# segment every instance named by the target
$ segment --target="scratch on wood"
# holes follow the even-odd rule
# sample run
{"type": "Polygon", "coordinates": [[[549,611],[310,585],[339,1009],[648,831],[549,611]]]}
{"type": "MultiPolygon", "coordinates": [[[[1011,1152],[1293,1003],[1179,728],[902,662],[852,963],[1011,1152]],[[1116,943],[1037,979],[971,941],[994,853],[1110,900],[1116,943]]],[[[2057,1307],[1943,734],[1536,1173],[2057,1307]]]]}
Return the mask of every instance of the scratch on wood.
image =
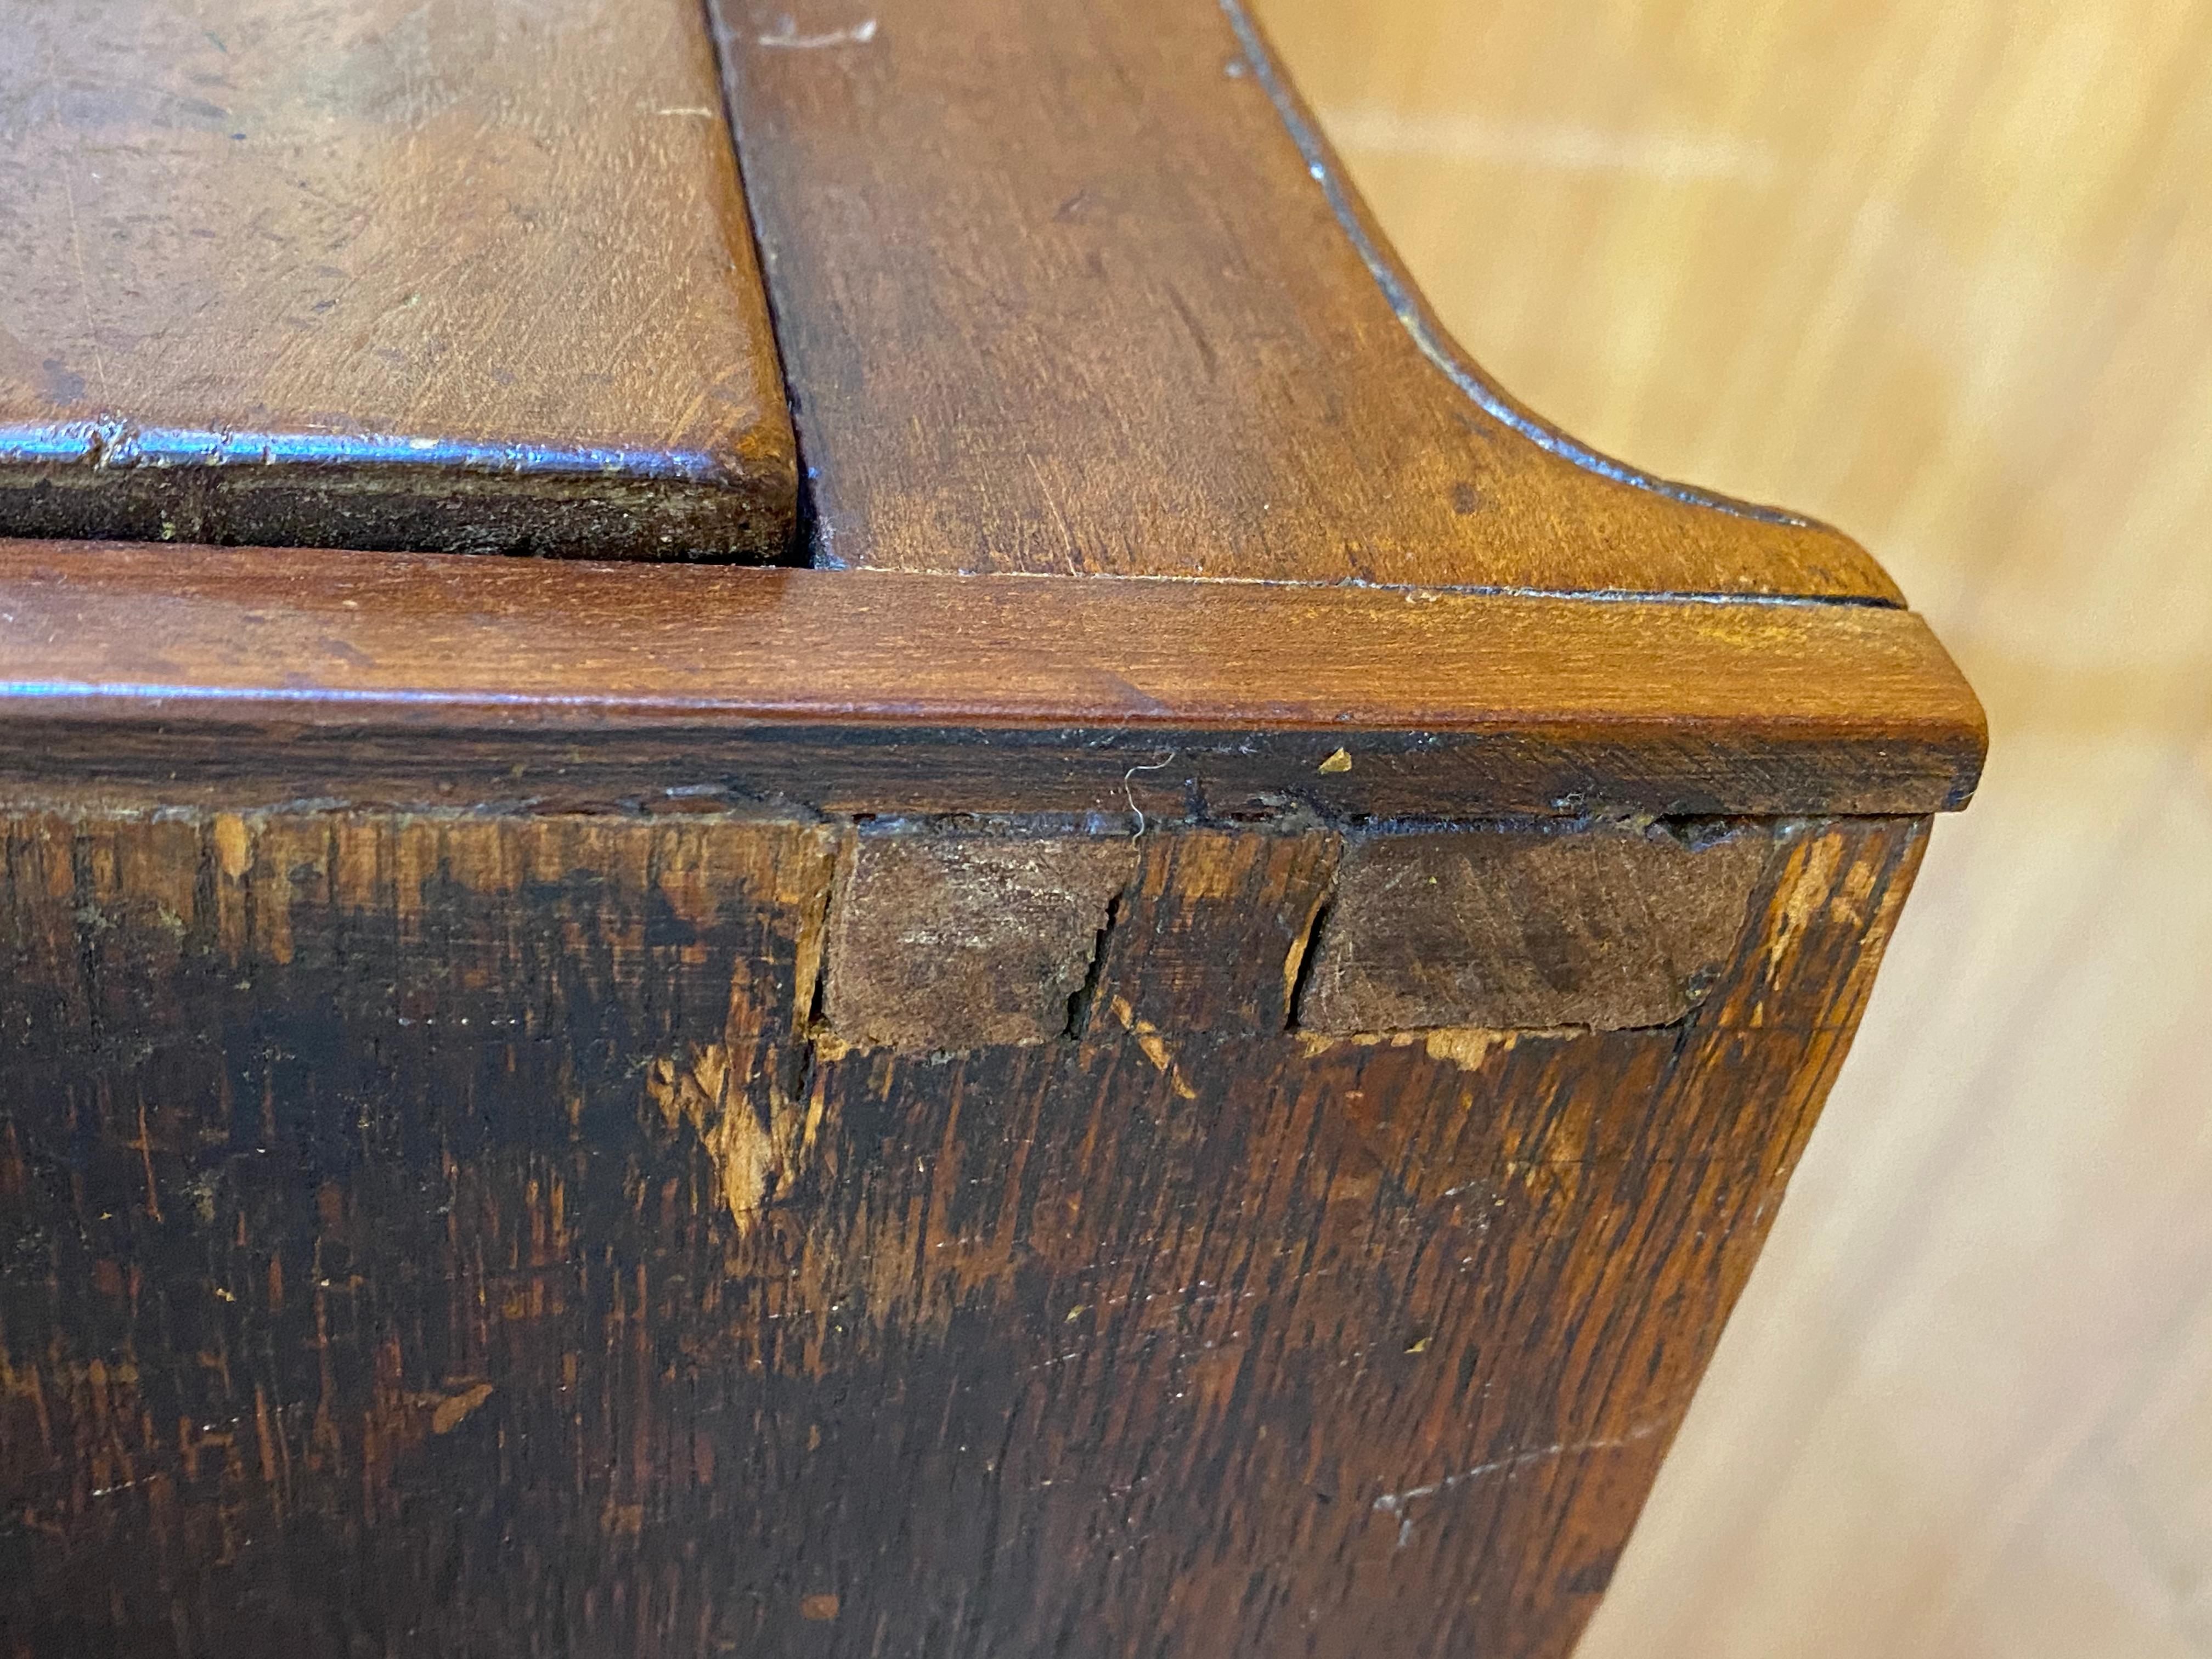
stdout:
{"type": "Polygon", "coordinates": [[[1198,1095],[1177,1066],[1172,1053],[1163,1034],[1151,1023],[1137,1017],[1126,998],[1115,997],[1110,1006],[1117,1020],[1133,1038],[1141,1052],[1163,1075],[1166,1076],[1176,1096],[1185,1100],[1196,1100],[1198,1095]]]}
{"type": "Polygon", "coordinates": [[[734,1078],[728,1048],[718,1043],[697,1047],[684,1062],[663,1056],[647,1068],[647,1094],[671,1129],[687,1124],[698,1137],[716,1172],[721,1197],[741,1237],[750,1231],[769,1200],[804,1168],[820,1137],[823,1119],[818,1094],[806,1101],[794,1100],[772,1084],[765,1092],[765,1112],[734,1078]]]}
{"type": "Polygon", "coordinates": [[[218,814],[213,823],[212,837],[222,876],[234,881],[245,876],[252,864],[251,842],[245,818],[235,813],[218,814]]]}
{"type": "Polygon", "coordinates": [[[449,1433],[472,1414],[495,1393],[494,1385],[488,1382],[479,1382],[449,1394],[416,1396],[413,1403],[430,1409],[430,1430],[434,1436],[449,1433]]]}
{"type": "Polygon", "coordinates": [[[756,36],[756,45],[766,48],[812,50],[869,43],[876,37],[879,23],[873,16],[846,27],[811,33],[799,33],[795,20],[787,15],[780,19],[776,30],[756,36]]]}
{"type": "Polygon", "coordinates": [[[1781,904],[1779,920],[1768,942],[1766,956],[1770,968],[1779,964],[1832,894],[1835,872],[1846,851],[1843,836],[1830,831],[1810,838],[1794,859],[1794,877],[1781,904]]]}
{"type": "Polygon", "coordinates": [[[1506,1052],[1521,1038],[1540,1036],[1566,1037],[1578,1034],[1574,1028],[1534,1028],[1510,1030],[1471,1027],[1445,1027],[1417,1030],[1334,1034],[1307,1032],[1295,1033],[1303,1054],[1316,1058],[1339,1046],[1419,1047],[1430,1058],[1449,1062],[1469,1072],[1480,1070],[1492,1054],[1506,1052]]]}
{"type": "Polygon", "coordinates": [[[1625,1448],[1647,1439],[1671,1427],[1671,1419],[1644,1425],[1620,1437],[1553,1444],[1495,1459],[1427,1484],[1379,1496],[1373,1501],[1373,1510],[1399,1516],[1400,1522],[1395,1547],[1402,1549],[1410,1542],[1413,1531],[1410,1506],[1413,1502],[1449,1492],[1465,1484],[1500,1474],[1507,1474],[1556,1459],[1625,1448]]]}

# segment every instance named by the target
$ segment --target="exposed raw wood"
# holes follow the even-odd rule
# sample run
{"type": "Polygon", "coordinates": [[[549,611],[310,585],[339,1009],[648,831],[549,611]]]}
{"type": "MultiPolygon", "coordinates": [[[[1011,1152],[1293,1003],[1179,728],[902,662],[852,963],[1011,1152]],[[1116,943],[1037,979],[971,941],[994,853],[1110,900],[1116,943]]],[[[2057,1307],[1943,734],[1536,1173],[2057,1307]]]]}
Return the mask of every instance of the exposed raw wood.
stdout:
{"type": "MultiPolygon", "coordinates": [[[[8,816],[0,884],[0,1630],[33,1655],[284,1657],[368,1650],[508,1659],[553,1650],[923,1652],[950,1631],[978,1658],[1505,1653],[1563,1659],[1606,1581],[1845,1046],[1923,840],[1912,820],[1781,825],[1739,950],[1689,1018],[1662,1030],[1331,1039],[1243,1028],[1163,1031],[1095,1007],[1081,1035],[924,1056],[808,1040],[794,1021],[811,994],[828,836],[817,823],[296,812],[8,816]]],[[[1140,962],[1231,889],[1283,891],[1334,834],[1306,850],[1188,841],[1138,877],[1148,897],[1116,915],[1140,962]]]]}
{"type": "Polygon", "coordinates": [[[1069,1034],[1079,1012],[1074,1006],[1136,859],[1131,843],[1118,836],[960,833],[913,827],[871,827],[848,838],[830,919],[823,1012],[830,1029],[842,1043],[945,1051],[1044,1042],[1069,1034]]]}
{"type": "Polygon", "coordinates": [[[245,803],[314,794],[434,804],[795,799],[830,811],[1254,813],[1298,805],[1352,817],[1927,811],[1963,805],[1978,775],[1984,738],[1978,705],[1924,626],[1909,613],[1871,606],[1626,601],[1236,584],[583,565],[387,554],[335,561],[314,552],[0,543],[0,777],[245,803]]]}
{"type": "Polygon", "coordinates": [[[1725,828],[1652,826],[1544,831],[1502,827],[1448,834],[1362,836],[1348,845],[1297,1012],[1303,1029],[1341,1032],[1432,1027],[1615,1029],[1674,1024],[1696,1006],[1739,948],[1748,902],[1771,844],[1765,834],[1725,828]]]}
{"type": "Polygon", "coordinates": [[[1073,9],[1029,0],[847,0],[792,10],[783,0],[715,0],[758,235],[813,484],[815,558],[823,564],[939,570],[1214,575],[1530,588],[1899,597],[1874,561],[1836,532],[1644,477],[1543,427],[1484,380],[1426,313],[1231,0],[1103,0],[1073,9]]]}
{"type": "Polygon", "coordinates": [[[704,21],[691,0],[212,0],[187,8],[147,0],[0,0],[0,532],[662,557],[772,557],[791,538],[796,489],[793,441],[704,21]]]}
{"type": "Polygon", "coordinates": [[[1260,835],[1203,828],[1160,830],[1147,826],[1139,875],[1121,900],[1101,966],[1094,1018],[1113,1018],[1132,1030],[1283,1031],[1291,1023],[1291,1000],[1314,924],[1334,874],[1342,837],[1308,823],[1293,833],[1260,835]]]}
{"type": "MultiPolygon", "coordinates": [[[[838,1043],[945,1052],[1081,1035],[1093,1018],[1119,1023],[1163,1072],[1171,1069],[1171,1036],[1217,1031],[1359,1034],[1459,1027],[1493,1031],[1654,1027],[1675,1024],[1698,1005],[1741,946],[1750,899],[1776,842],[1765,825],[1693,823],[1529,830],[1515,826],[1354,836],[1310,827],[1268,833],[1168,827],[1127,840],[1009,827],[867,826],[848,840],[829,932],[824,1015],[838,1043]]],[[[1813,874],[1814,903],[1834,872],[1821,867],[1813,874]]]]}
{"type": "MultiPolygon", "coordinates": [[[[1466,365],[1405,287],[1232,0],[899,0],[836,16],[714,0],[807,466],[802,503],[756,294],[730,342],[653,312],[744,285],[733,170],[716,130],[697,15],[667,0],[325,15],[329,0],[219,0],[263,33],[210,46],[271,85],[441,39],[438,64],[400,74],[410,211],[482,234],[403,244],[433,271],[518,247],[573,263],[532,289],[461,285],[490,307],[465,341],[380,310],[404,347],[453,350],[338,378],[440,398],[511,366],[505,332],[557,313],[556,415],[644,423],[661,459],[742,407],[822,570],[14,539],[0,550],[0,1649],[9,1659],[750,1654],[1030,1659],[1563,1659],[1604,1587],[1854,1028],[1933,811],[1972,793],[1985,737],[1972,693],[1867,556],[1833,532],[1632,474],[1536,423],[1466,365]],[[569,322],[568,289],[613,269],[653,297],[569,322]],[[548,238],[483,219],[481,191],[544,204],[548,238]],[[507,154],[520,110],[561,117],[545,150],[507,154]],[[498,107],[437,101],[471,64],[498,107]],[[322,18],[316,52],[270,56],[283,27],[322,18]]],[[[286,496],[283,465],[251,488],[209,466],[175,534],[233,537],[282,507],[273,536],[361,544],[375,491],[286,496]]],[[[742,552],[683,529],[720,484],[654,459],[671,543],[606,551],[742,552]]],[[[613,494],[544,519],[584,538],[643,526],[613,494]]],[[[61,106],[35,146],[65,185],[85,121],[61,106]]],[[[569,485],[481,479],[521,514],[569,485]]],[[[161,48],[167,18],[87,59],[161,48]]],[[[193,37],[143,78],[201,72],[193,37]]]]}

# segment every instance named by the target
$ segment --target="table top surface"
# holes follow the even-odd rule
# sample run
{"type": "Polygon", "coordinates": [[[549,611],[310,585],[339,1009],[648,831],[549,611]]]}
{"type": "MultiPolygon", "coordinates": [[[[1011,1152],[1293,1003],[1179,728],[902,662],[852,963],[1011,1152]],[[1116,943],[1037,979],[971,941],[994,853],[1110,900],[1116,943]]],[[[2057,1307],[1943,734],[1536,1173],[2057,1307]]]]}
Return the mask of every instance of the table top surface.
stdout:
{"type": "Polygon", "coordinates": [[[0,0],[0,529],[244,540],[629,555],[763,556],[781,550],[793,523],[793,441],[705,18],[684,0],[416,5],[412,0],[214,0],[191,9],[93,0],[0,0]]]}

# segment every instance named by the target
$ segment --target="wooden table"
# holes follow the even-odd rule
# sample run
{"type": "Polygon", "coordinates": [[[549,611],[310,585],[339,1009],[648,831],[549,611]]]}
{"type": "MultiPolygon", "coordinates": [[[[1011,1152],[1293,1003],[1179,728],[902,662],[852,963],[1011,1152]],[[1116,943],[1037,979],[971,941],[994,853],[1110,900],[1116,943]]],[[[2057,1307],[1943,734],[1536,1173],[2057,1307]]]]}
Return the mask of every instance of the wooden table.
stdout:
{"type": "Polygon", "coordinates": [[[96,32],[64,4],[9,16],[42,43],[0,88],[18,308],[0,348],[0,1654],[1564,1655],[1596,1602],[1843,1055],[1934,814],[1966,803],[1985,742],[1972,694],[1871,558],[1826,526],[1643,476],[1550,428],[1487,382],[1424,310],[1234,1],[910,0],[794,16],[761,4],[333,9],[298,0],[224,0],[191,24],[150,4],[96,32]]]}

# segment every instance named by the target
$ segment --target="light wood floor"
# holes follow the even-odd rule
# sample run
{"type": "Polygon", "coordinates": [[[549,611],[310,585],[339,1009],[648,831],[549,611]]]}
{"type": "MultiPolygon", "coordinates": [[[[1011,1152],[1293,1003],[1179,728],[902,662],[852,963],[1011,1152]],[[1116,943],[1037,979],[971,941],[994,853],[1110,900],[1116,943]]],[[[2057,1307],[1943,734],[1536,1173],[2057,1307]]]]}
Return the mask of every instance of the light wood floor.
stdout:
{"type": "Polygon", "coordinates": [[[1941,829],[1863,1036],[1581,1659],[2164,1659],[2212,1654],[2212,0],[1267,0],[1261,15],[1383,222],[1459,337],[1512,390],[1578,434],[1644,466],[1826,516],[1874,547],[1959,656],[1990,708],[1996,749],[1980,800],[1941,829]]]}

